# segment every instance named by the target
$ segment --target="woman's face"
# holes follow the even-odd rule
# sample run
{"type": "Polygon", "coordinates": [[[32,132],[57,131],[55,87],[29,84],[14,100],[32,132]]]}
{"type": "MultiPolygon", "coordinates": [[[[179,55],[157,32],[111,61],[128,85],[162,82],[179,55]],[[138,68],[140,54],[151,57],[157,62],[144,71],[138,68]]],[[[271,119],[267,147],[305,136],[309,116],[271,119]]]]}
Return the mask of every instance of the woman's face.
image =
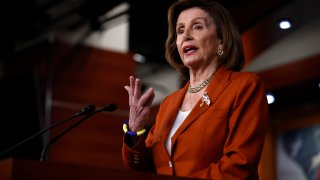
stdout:
{"type": "Polygon", "coordinates": [[[177,20],[176,31],[177,36],[176,43],[178,50],[180,56],[185,66],[195,68],[203,66],[209,63],[214,60],[218,48],[220,44],[220,40],[217,35],[216,30],[216,26],[212,17],[205,11],[199,8],[195,7],[193,8],[187,9],[181,12],[177,20]]]}

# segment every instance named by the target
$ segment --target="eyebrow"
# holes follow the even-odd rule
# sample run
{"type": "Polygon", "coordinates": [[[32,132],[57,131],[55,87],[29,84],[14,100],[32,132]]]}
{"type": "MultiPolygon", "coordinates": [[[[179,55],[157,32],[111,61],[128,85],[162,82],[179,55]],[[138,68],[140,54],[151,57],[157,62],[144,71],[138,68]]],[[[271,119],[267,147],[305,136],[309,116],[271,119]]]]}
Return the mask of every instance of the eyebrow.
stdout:
{"type": "MultiPolygon", "coordinates": [[[[207,26],[208,24],[208,18],[206,17],[198,17],[193,19],[192,18],[192,22],[197,21],[195,20],[203,19],[205,22],[207,26]]],[[[178,23],[177,22],[176,27],[183,25],[183,23],[178,23]]]]}

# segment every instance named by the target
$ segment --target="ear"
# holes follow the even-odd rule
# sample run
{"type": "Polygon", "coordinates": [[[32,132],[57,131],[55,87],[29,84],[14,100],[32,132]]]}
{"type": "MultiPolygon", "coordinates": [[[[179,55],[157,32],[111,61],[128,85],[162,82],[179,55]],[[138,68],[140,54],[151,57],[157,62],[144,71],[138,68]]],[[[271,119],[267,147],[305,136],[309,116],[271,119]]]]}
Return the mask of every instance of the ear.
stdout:
{"type": "Polygon", "coordinates": [[[223,48],[223,43],[221,39],[219,39],[218,42],[219,46],[218,44],[218,48],[223,48]]]}
{"type": "Polygon", "coordinates": [[[223,49],[223,43],[221,41],[218,46],[219,49],[223,49]]]}

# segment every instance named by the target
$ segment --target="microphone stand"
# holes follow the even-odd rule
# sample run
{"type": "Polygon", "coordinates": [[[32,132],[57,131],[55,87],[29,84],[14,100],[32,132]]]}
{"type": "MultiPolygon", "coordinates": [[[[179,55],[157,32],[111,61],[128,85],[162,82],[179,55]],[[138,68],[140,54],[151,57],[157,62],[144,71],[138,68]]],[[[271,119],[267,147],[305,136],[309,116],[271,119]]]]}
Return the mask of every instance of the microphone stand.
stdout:
{"type": "Polygon", "coordinates": [[[89,113],[95,109],[95,107],[94,105],[90,105],[84,108],[79,112],[64,120],[62,120],[40,131],[18,143],[5,150],[0,153],[0,157],[14,149],[23,144],[44,133],[53,128],[73,119],[82,115],[85,114],[89,113]]]}
{"type": "Polygon", "coordinates": [[[118,107],[114,104],[110,104],[96,111],[94,111],[88,114],[80,120],[76,122],[70,126],[66,128],[59,134],[53,138],[47,144],[43,149],[41,153],[40,161],[43,162],[46,160],[46,154],[49,147],[50,146],[64,135],[68,132],[82,123],[86,120],[93,115],[102,111],[113,111],[118,107]]]}
{"type": "Polygon", "coordinates": [[[59,135],[56,136],[52,139],[47,144],[43,149],[41,153],[40,161],[42,161],[42,162],[46,160],[46,157],[45,156],[48,149],[50,145],[51,145],[59,139],[65,134],[70,131],[70,130],[74,128],[82,123],[91,116],[97,112],[92,112],[94,113],[91,113],[87,115],[80,120],[75,123],[62,131],[59,135]]]}

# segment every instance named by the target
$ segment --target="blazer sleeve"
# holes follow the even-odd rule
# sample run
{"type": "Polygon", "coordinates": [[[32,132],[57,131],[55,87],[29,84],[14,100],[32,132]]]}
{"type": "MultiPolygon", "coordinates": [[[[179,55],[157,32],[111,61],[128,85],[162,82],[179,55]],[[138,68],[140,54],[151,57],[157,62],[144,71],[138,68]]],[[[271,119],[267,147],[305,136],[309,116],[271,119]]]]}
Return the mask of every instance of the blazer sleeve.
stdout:
{"type": "Polygon", "coordinates": [[[235,99],[229,115],[228,123],[229,133],[224,146],[222,158],[216,163],[211,164],[209,167],[193,174],[193,177],[201,178],[237,180],[244,179],[258,179],[258,166],[264,143],[265,133],[269,117],[268,116],[268,106],[264,86],[260,78],[256,75],[253,75],[240,83],[239,87],[235,93],[235,99]]]}
{"type": "MultiPolygon", "coordinates": [[[[145,134],[139,137],[137,143],[133,145],[130,145],[129,141],[128,141],[130,137],[126,135],[124,135],[123,139],[122,152],[122,156],[123,162],[125,167],[132,170],[142,171],[151,172],[155,172],[155,170],[152,159],[152,154],[149,147],[148,149],[145,142],[147,138],[149,135],[148,140],[152,134],[153,133],[145,133],[145,134]]],[[[153,131],[153,127],[152,129],[149,131],[153,131]]]]}

